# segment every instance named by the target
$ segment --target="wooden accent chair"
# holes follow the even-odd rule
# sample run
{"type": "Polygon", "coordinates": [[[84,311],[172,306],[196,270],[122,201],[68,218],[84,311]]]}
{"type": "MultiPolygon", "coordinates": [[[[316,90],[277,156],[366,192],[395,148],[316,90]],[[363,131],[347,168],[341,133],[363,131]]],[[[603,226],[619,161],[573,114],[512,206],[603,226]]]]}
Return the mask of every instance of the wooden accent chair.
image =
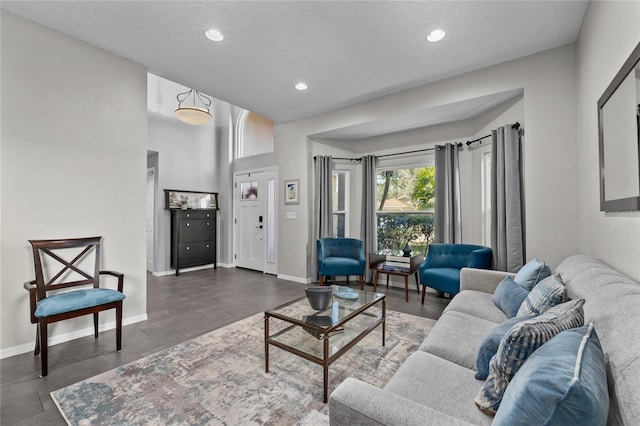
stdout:
{"type": "Polygon", "coordinates": [[[349,238],[322,238],[317,240],[317,251],[318,273],[321,286],[325,284],[324,277],[329,276],[346,276],[348,282],[350,274],[359,276],[361,290],[364,286],[365,262],[364,244],[362,240],[349,238]]]}
{"type": "Polygon", "coordinates": [[[42,377],[47,376],[48,372],[47,357],[48,353],[47,334],[48,324],[93,313],[95,339],[98,337],[98,312],[114,308],[116,312],[116,350],[121,351],[122,307],[124,298],[123,289],[124,274],[112,271],[100,271],[100,244],[102,237],[83,238],[52,240],[30,240],[33,251],[36,279],[24,284],[24,288],[29,291],[30,299],[31,323],[37,324],[36,339],[34,355],[40,354],[41,360],[42,377]],[[117,278],[117,291],[100,287],[100,275],[109,275],[117,278]],[[57,292],[55,291],[76,287],[76,290],[57,292]],[[70,262],[61,256],[74,257],[70,262]],[[93,271],[82,270],[92,267],[93,271]],[[93,263],[90,255],[93,250],[93,263]],[[78,286],[86,286],[79,290],[78,286]],[[63,265],[61,270],[58,263],[63,265]]]}

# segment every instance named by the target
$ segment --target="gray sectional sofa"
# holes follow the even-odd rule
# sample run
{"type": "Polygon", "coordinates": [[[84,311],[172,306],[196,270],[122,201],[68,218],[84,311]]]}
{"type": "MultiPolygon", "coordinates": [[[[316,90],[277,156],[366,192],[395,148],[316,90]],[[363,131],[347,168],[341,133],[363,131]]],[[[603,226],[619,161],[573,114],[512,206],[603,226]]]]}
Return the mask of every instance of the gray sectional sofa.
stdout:
{"type": "MultiPolygon", "coordinates": [[[[473,401],[484,381],[474,379],[476,354],[482,338],[507,317],[493,302],[493,291],[508,273],[466,268],[461,272],[461,292],[454,297],[435,326],[416,352],[407,359],[385,387],[381,389],[350,377],[335,389],[330,398],[330,421],[332,426],[365,424],[404,425],[487,425],[492,423],[493,417],[480,411],[473,401]]],[[[585,323],[593,322],[600,340],[605,357],[609,400],[608,424],[640,425],[640,284],[596,259],[577,254],[564,260],[554,272],[561,276],[570,299],[585,299],[584,310],[585,323]]],[[[519,419],[525,425],[527,420],[519,419]]]]}

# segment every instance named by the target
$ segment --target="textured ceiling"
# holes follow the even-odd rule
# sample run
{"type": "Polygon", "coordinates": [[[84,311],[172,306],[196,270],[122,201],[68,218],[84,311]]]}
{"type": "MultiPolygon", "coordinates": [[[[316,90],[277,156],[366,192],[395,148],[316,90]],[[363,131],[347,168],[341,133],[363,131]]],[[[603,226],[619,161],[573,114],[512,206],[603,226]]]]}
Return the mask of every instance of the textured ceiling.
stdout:
{"type": "Polygon", "coordinates": [[[430,1],[415,2],[393,1],[338,1],[328,2],[306,1],[240,1],[234,2],[182,1],[1,1],[1,8],[146,66],[150,72],[271,118],[279,124],[371,99],[376,97],[570,43],[576,41],[588,2],[584,1],[430,1]],[[426,34],[435,27],[443,28],[448,35],[441,43],[433,44],[426,41],[426,34]],[[221,30],[226,38],[220,43],[214,43],[204,38],[204,31],[212,27],[221,30]],[[293,86],[298,81],[308,82],[309,90],[297,92],[293,86]]]}

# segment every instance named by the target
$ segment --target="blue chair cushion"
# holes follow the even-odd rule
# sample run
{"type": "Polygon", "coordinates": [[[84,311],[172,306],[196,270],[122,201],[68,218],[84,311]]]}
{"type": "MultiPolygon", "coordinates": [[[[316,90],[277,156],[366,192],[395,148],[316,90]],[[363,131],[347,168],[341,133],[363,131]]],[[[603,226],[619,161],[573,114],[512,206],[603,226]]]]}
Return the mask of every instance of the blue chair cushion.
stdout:
{"type": "Polygon", "coordinates": [[[529,292],[521,287],[510,277],[506,277],[497,287],[494,293],[493,298],[494,304],[498,307],[510,318],[516,317],[522,303],[526,299],[529,294],[529,292]]]}
{"type": "Polygon", "coordinates": [[[476,370],[475,379],[484,380],[489,376],[489,365],[492,358],[496,353],[499,347],[501,341],[504,336],[513,326],[522,321],[530,319],[534,317],[533,315],[526,315],[528,316],[510,318],[496,327],[485,336],[482,341],[479,348],[476,359],[476,370]]]}
{"type": "Polygon", "coordinates": [[[454,268],[429,268],[423,270],[420,279],[421,284],[434,288],[438,290],[452,294],[459,292],[460,273],[460,269],[454,268]]]}
{"type": "Polygon", "coordinates": [[[38,302],[35,311],[35,317],[42,318],[105,304],[122,300],[126,297],[124,294],[115,290],[99,288],[91,288],[61,293],[50,296],[38,302]]]}
{"type": "Polygon", "coordinates": [[[553,275],[546,278],[534,287],[524,300],[518,310],[517,315],[535,314],[536,315],[540,314],[552,307],[565,302],[567,299],[565,287],[559,275],[553,275]]]}
{"type": "Polygon", "coordinates": [[[592,323],[582,327],[563,331],[535,351],[514,377],[506,391],[499,409],[492,425],[513,425],[516,418],[528,424],[547,425],[603,425],[607,423],[609,403],[605,363],[602,348],[592,323]]]}
{"type": "Polygon", "coordinates": [[[476,405],[483,411],[490,414],[495,414],[499,407],[507,387],[520,368],[531,355],[546,342],[564,330],[584,326],[584,314],[583,307],[585,299],[578,299],[553,307],[543,314],[521,322],[513,326],[502,339],[495,356],[490,360],[489,375],[476,396],[475,401],[476,405]]]}
{"type": "Polygon", "coordinates": [[[549,266],[537,259],[533,259],[528,262],[519,270],[514,279],[521,287],[530,292],[536,284],[545,278],[551,275],[551,271],[549,266]]]}
{"type": "Polygon", "coordinates": [[[326,272],[326,275],[361,275],[363,272],[360,261],[356,259],[345,257],[327,257],[323,260],[322,271],[320,272],[326,272]]]}

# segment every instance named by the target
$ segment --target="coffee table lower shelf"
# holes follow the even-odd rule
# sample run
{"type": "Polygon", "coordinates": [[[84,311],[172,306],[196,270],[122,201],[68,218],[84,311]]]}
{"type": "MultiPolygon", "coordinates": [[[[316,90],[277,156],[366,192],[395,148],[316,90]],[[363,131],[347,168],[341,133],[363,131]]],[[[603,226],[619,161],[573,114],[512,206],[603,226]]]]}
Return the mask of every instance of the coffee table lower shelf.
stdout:
{"type": "Polygon", "coordinates": [[[328,402],[328,382],[329,366],[381,324],[382,326],[382,346],[385,346],[385,336],[386,300],[382,299],[381,315],[375,315],[368,312],[359,312],[343,324],[344,332],[334,335],[325,334],[319,339],[306,332],[298,321],[270,336],[270,317],[287,322],[293,322],[292,319],[282,318],[267,311],[264,318],[265,336],[265,372],[269,373],[269,346],[271,345],[310,361],[323,367],[323,403],[328,402]]]}

